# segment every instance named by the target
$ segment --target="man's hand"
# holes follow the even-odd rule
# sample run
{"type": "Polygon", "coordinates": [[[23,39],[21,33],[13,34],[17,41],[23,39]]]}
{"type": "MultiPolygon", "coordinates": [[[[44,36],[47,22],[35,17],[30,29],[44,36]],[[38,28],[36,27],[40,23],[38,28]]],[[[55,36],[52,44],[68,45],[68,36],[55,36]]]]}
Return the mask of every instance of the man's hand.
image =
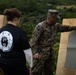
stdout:
{"type": "Polygon", "coordinates": [[[34,54],[34,58],[37,59],[39,59],[39,53],[35,53],[37,54],[34,54]]]}

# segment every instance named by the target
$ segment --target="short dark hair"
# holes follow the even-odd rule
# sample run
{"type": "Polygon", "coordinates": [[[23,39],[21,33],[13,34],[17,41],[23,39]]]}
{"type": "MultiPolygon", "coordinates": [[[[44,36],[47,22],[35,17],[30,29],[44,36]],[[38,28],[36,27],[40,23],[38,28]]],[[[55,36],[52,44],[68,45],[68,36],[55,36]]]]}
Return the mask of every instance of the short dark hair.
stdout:
{"type": "Polygon", "coordinates": [[[14,8],[9,8],[11,9],[5,9],[3,13],[6,17],[7,15],[7,20],[10,21],[12,21],[15,17],[20,18],[21,14],[21,13],[18,9],[14,8]]]}

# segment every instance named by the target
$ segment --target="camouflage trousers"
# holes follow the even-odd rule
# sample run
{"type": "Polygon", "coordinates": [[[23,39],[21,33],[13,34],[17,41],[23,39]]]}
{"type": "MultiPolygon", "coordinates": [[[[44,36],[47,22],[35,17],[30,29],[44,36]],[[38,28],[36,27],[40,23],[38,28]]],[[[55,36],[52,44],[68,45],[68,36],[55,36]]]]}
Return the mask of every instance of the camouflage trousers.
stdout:
{"type": "Polygon", "coordinates": [[[49,56],[46,60],[34,59],[34,65],[33,63],[32,74],[30,75],[53,75],[54,69],[54,59],[49,56]]]}

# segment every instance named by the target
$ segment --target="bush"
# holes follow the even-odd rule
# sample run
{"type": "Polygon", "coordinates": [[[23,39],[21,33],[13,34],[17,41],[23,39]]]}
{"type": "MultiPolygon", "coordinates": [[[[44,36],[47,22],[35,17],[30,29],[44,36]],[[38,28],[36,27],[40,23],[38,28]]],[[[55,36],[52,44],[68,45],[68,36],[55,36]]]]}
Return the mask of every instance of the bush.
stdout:
{"type": "Polygon", "coordinates": [[[32,35],[32,33],[34,29],[35,25],[31,23],[27,22],[29,23],[20,24],[19,27],[23,29],[27,35],[28,37],[28,39],[29,41],[32,35]]]}

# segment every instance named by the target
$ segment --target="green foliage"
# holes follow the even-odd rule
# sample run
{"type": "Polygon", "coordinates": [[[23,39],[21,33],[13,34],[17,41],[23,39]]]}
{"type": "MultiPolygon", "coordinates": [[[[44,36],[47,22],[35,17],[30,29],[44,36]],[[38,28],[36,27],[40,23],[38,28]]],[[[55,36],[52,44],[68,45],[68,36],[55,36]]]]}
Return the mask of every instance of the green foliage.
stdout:
{"type": "Polygon", "coordinates": [[[35,26],[33,26],[35,25],[29,22],[28,23],[20,24],[19,27],[23,29],[26,33],[28,37],[28,39],[29,41],[32,35],[32,31],[33,32],[35,26]]]}

